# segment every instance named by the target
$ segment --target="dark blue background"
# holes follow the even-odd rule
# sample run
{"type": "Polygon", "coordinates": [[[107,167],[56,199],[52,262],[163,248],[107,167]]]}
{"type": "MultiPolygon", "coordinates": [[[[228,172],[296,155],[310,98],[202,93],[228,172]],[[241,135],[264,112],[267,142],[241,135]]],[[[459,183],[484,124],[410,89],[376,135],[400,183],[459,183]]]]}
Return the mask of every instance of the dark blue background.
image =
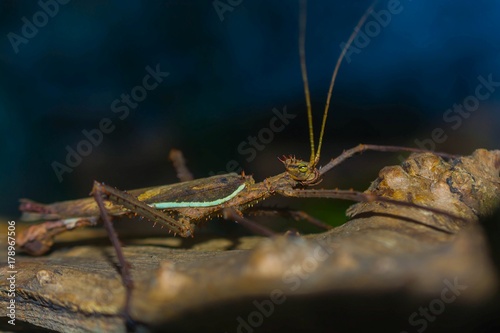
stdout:
{"type": "MultiPolygon", "coordinates": [[[[43,202],[58,201],[88,195],[94,178],[124,189],[173,182],[176,176],[167,159],[169,149],[176,147],[183,150],[197,176],[206,176],[212,171],[225,171],[227,161],[235,160],[249,173],[254,173],[258,180],[282,170],[275,156],[292,153],[308,157],[306,118],[297,44],[299,3],[295,0],[244,0],[220,19],[211,0],[123,1],[72,1],[58,7],[58,13],[16,52],[8,38],[9,33],[21,34],[24,16],[33,23],[33,15],[42,10],[37,1],[0,1],[0,29],[2,33],[0,48],[0,112],[1,158],[0,163],[1,213],[15,218],[18,198],[27,197],[43,202]],[[102,118],[111,118],[116,127],[74,170],[59,182],[51,166],[52,161],[64,162],[67,146],[74,147],[83,139],[82,130],[96,128],[102,118]],[[112,101],[142,82],[146,66],[157,66],[171,74],[122,122],[111,110],[112,101]],[[237,152],[240,143],[269,125],[273,108],[284,108],[298,116],[251,162],[237,152]]],[[[440,126],[449,138],[436,149],[468,155],[475,147],[499,148],[499,91],[495,91],[478,109],[455,130],[442,118],[445,111],[474,92],[480,75],[500,81],[500,3],[496,1],[422,0],[401,0],[402,12],[391,17],[391,22],[358,54],[342,66],[334,93],[323,155],[324,159],[360,142],[416,146],[415,141],[430,138],[433,129],[440,126]]],[[[366,1],[309,1],[306,53],[314,108],[318,117],[322,110],[331,73],[340,51],[339,43],[345,41],[370,2],[366,1]]],[[[370,165],[360,156],[356,173],[362,172],[370,165]]],[[[375,11],[387,9],[387,1],[379,1],[375,11]]],[[[386,156],[383,165],[397,161],[386,156]]],[[[376,172],[367,177],[374,180],[376,172]]]]}

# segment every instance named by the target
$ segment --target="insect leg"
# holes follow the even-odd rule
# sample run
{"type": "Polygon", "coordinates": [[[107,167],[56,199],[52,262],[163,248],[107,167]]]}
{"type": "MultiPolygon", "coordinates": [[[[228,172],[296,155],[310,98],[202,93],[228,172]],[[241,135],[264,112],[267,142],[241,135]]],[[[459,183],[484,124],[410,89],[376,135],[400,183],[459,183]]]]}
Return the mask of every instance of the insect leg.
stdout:
{"type": "Polygon", "coordinates": [[[27,199],[21,199],[19,208],[22,213],[21,221],[46,221],[41,223],[31,226],[20,233],[16,242],[18,247],[23,251],[32,255],[41,255],[49,251],[54,242],[54,237],[62,233],[83,227],[96,225],[98,218],[90,216],[84,217],[65,217],[59,214],[57,210],[50,205],[41,204],[27,199]]]}
{"type": "MultiPolygon", "coordinates": [[[[112,203],[120,205],[134,213],[150,220],[155,223],[159,223],[165,226],[176,235],[178,234],[183,237],[187,237],[192,236],[192,228],[188,221],[184,221],[176,220],[169,216],[145,203],[140,201],[134,196],[124,191],[121,191],[108,185],[103,184],[96,181],[95,180],[91,194],[95,196],[96,192],[100,193],[105,199],[112,202],[112,203]]],[[[101,218],[104,212],[107,214],[106,209],[100,207],[101,218]]]]}
{"type": "Polygon", "coordinates": [[[108,235],[117,255],[120,266],[122,281],[126,289],[126,297],[124,310],[123,314],[128,322],[131,322],[130,314],[130,303],[133,286],[133,282],[130,271],[130,266],[126,260],[119,240],[110,217],[105,208],[104,200],[107,195],[104,185],[94,182],[94,186],[91,193],[95,199],[99,208],[101,217],[108,235]]]}
{"type": "Polygon", "coordinates": [[[222,216],[225,220],[229,220],[234,221],[240,224],[254,233],[269,237],[277,235],[275,233],[268,229],[251,220],[244,217],[241,211],[231,207],[222,209],[222,216]]]}
{"type": "Polygon", "coordinates": [[[171,149],[170,153],[169,154],[169,158],[173,164],[173,165],[176,170],[177,176],[181,182],[193,180],[195,178],[194,177],[186,165],[186,162],[183,155],[181,151],[176,149],[171,149]]]}
{"type": "Polygon", "coordinates": [[[104,200],[108,200],[116,204],[119,204],[137,214],[147,218],[152,221],[160,223],[166,226],[175,233],[177,233],[184,237],[190,236],[192,232],[190,224],[184,224],[180,221],[175,220],[159,211],[140,201],[135,197],[125,192],[120,191],[110,186],[95,181],[93,187],[91,194],[97,203],[100,211],[100,215],[112,244],[115,249],[120,266],[122,280],[126,288],[126,298],[124,311],[124,315],[128,323],[132,322],[129,315],[130,311],[130,304],[133,285],[132,277],[130,271],[130,267],[126,260],[119,240],[112,223],[110,216],[105,207],[104,200]]]}
{"type": "MultiPolygon", "coordinates": [[[[289,189],[287,190],[281,190],[277,193],[289,197],[304,197],[327,198],[349,200],[359,202],[384,202],[400,206],[420,209],[442,215],[453,219],[454,221],[459,220],[463,223],[471,222],[468,219],[461,217],[440,209],[421,205],[410,202],[401,201],[368,193],[349,190],[332,190],[324,189],[320,190],[306,189],[294,190],[296,189],[289,189]]],[[[452,234],[456,232],[456,231],[444,225],[433,225],[425,223],[421,221],[413,221],[419,223],[446,233],[452,234]]]]}
{"type": "Polygon", "coordinates": [[[28,254],[37,256],[45,253],[50,250],[54,242],[54,237],[67,231],[82,227],[91,226],[97,224],[93,218],[72,218],[70,219],[63,219],[45,222],[30,226],[28,229],[24,230],[20,233],[16,242],[20,249],[28,254]]]}
{"type": "Polygon", "coordinates": [[[319,169],[320,176],[324,174],[334,167],[338,165],[354,155],[370,150],[372,151],[389,152],[403,152],[424,153],[429,152],[442,157],[452,159],[458,156],[449,154],[430,151],[416,148],[396,146],[370,145],[365,144],[361,144],[353,148],[347,150],[337,157],[332,159],[329,163],[319,169]]]}
{"type": "Polygon", "coordinates": [[[259,207],[257,208],[248,208],[245,212],[249,215],[270,216],[274,216],[278,215],[298,221],[303,220],[322,229],[328,230],[333,228],[329,225],[303,211],[293,210],[287,208],[269,207],[259,207]]]}

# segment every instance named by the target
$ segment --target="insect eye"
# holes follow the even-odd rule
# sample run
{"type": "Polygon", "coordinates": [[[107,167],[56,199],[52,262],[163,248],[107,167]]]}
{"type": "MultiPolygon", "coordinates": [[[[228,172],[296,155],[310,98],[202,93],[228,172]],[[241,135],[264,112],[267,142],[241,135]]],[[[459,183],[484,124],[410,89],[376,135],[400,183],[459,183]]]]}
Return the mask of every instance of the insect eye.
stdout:
{"type": "Polygon", "coordinates": [[[300,166],[299,169],[300,172],[303,173],[307,172],[308,169],[307,166],[300,166]]]}

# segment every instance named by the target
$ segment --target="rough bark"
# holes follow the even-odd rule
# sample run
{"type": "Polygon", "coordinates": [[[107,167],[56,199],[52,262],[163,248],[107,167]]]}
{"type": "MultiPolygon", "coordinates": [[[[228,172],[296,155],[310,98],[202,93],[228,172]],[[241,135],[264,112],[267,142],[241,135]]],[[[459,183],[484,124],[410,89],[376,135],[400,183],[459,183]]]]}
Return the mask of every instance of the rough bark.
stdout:
{"type": "MultiPolygon", "coordinates": [[[[203,238],[184,240],[167,237],[126,240],[125,255],[131,264],[135,286],[132,302],[132,317],[146,330],[171,330],[238,331],[315,330],[344,332],[356,330],[414,332],[425,327],[426,331],[476,330],[478,324],[493,320],[498,307],[499,276],[490,252],[495,238],[488,237],[478,220],[492,214],[500,201],[500,151],[477,150],[473,155],[448,162],[429,153],[413,155],[401,165],[384,168],[367,191],[388,197],[443,209],[467,220],[463,221],[417,209],[375,202],[355,204],[348,211],[351,221],[325,233],[296,237],[223,239],[203,238]],[[429,309],[432,320],[419,313],[421,307],[429,309]]],[[[101,235],[97,244],[73,243],[71,247],[59,247],[45,257],[16,256],[17,320],[60,332],[124,332],[120,311],[125,297],[113,251],[102,236],[101,230],[87,232],[101,235]]],[[[0,273],[0,315],[4,313],[7,302],[6,266],[2,266],[0,273]]],[[[500,219],[490,218],[489,225],[499,225],[500,219]]]]}

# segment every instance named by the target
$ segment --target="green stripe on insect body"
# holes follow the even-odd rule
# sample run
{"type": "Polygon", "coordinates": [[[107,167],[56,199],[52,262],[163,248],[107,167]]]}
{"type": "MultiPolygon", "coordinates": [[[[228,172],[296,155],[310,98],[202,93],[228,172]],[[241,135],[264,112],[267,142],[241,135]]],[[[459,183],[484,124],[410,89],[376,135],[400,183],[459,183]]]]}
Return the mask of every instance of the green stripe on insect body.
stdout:
{"type": "Polygon", "coordinates": [[[227,202],[233,198],[245,188],[246,184],[241,184],[237,189],[226,197],[210,201],[198,202],[162,202],[150,204],[150,206],[159,209],[180,208],[203,207],[209,207],[218,205],[227,202]]]}

